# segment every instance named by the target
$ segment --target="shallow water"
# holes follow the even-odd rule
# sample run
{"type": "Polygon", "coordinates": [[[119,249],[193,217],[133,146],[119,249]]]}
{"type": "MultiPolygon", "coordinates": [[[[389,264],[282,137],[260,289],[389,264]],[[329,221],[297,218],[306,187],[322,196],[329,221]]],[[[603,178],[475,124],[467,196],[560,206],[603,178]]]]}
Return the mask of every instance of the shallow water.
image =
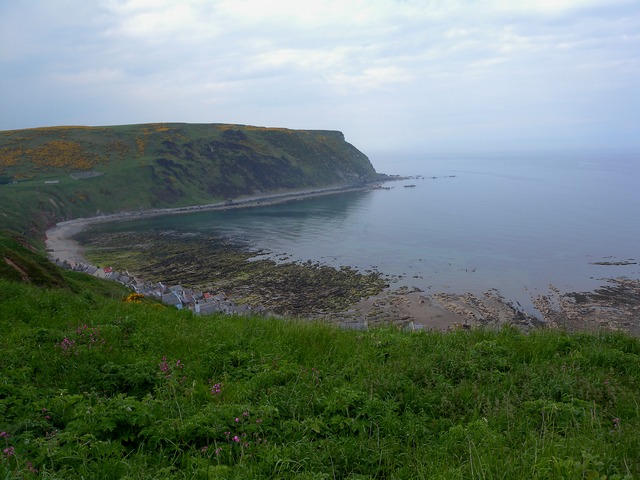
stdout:
{"type": "Polygon", "coordinates": [[[592,265],[604,261],[640,260],[640,166],[637,157],[606,155],[573,156],[548,155],[535,157],[474,157],[404,158],[398,164],[425,178],[387,183],[391,189],[344,193],[269,206],[168,216],[99,227],[120,230],[172,230],[214,233],[268,252],[273,258],[318,261],[336,266],[349,265],[363,270],[374,268],[393,277],[393,285],[415,286],[429,292],[480,293],[493,288],[534,314],[531,297],[547,293],[549,283],[564,291],[590,290],[603,284],[603,278],[622,276],[640,279],[640,268],[637,264],[621,266],[592,265]]]}

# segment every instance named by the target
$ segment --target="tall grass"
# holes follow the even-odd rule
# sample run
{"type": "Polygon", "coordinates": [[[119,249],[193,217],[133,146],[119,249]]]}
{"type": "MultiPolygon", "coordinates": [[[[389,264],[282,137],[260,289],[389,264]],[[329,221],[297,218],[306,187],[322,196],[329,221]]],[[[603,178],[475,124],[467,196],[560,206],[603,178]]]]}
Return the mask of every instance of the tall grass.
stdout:
{"type": "Polygon", "coordinates": [[[75,293],[0,281],[0,478],[544,478],[635,478],[640,476],[640,341],[622,334],[570,334],[544,330],[524,335],[515,330],[404,333],[390,328],[359,332],[340,330],[321,323],[224,316],[197,317],[150,303],[137,304],[108,299],[79,283],[75,293]]]}

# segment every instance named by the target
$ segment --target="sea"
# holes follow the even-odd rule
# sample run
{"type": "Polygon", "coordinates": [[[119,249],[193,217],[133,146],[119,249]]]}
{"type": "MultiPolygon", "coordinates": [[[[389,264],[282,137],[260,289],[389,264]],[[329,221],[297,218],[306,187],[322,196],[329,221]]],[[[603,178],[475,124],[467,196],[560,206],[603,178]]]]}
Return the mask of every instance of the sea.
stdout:
{"type": "Polygon", "coordinates": [[[381,167],[373,163],[378,171],[410,177],[387,182],[379,189],[341,193],[272,205],[222,211],[199,212],[108,224],[101,227],[122,231],[175,231],[194,234],[213,234],[252,248],[277,261],[311,261],[338,267],[347,265],[362,271],[375,270],[387,277],[391,288],[408,287],[431,293],[441,292],[481,294],[492,289],[528,313],[536,314],[532,298],[550,293],[550,286],[562,292],[590,291],[605,284],[610,277],[640,278],[640,158],[637,154],[580,153],[466,155],[410,155],[385,157],[381,167]]]}

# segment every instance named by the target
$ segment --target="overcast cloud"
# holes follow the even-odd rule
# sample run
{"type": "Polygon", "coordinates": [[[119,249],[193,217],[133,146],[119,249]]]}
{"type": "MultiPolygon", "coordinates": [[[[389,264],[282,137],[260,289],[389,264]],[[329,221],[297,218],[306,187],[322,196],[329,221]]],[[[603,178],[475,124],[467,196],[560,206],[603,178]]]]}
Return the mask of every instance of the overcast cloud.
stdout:
{"type": "Polygon", "coordinates": [[[538,149],[640,149],[640,3],[636,0],[316,0],[21,0],[0,2],[0,130],[52,125],[104,125],[153,122],[237,123],[295,128],[340,130],[363,152],[498,151],[538,149]]]}

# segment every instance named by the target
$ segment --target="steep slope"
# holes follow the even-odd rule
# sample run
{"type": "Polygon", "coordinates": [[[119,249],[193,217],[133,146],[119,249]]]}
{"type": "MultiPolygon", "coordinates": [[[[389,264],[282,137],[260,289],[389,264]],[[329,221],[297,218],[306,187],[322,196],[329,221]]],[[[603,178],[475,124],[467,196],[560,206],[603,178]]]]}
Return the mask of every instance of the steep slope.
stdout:
{"type": "Polygon", "coordinates": [[[43,286],[50,287],[58,287],[63,286],[65,282],[60,270],[43,256],[31,248],[25,239],[6,231],[0,231],[0,278],[43,286]]]}
{"type": "Polygon", "coordinates": [[[172,123],[102,127],[54,127],[0,132],[0,216],[3,226],[30,236],[41,235],[46,227],[57,221],[76,217],[161,207],[170,207],[208,203],[240,196],[269,192],[330,186],[363,184],[379,178],[367,157],[346,141],[342,133],[333,131],[308,131],[220,124],[182,124],[172,123]]]}
{"type": "Polygon", "coordinates": [[[101,297],[110,297],[119,299],[125,297],[130,291],[123,286],[116,282],[99,279],[91,276],[63,269],[50,262],[43,254],[30,245],[25,238],[10,231],[0,230],[0,280],[23,283],[45,288],[61,288],[76,293],[87,290],[93,295],[97,295],[101,297]]]}

